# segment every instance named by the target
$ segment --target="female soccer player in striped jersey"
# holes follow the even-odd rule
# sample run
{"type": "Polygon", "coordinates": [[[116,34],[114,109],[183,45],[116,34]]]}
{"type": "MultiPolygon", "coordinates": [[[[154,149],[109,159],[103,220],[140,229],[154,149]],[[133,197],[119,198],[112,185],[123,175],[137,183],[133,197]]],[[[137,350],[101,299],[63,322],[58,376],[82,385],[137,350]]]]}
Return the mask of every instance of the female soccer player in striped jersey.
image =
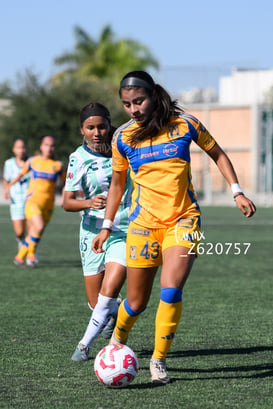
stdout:
{"type": "MultiPolygon", "coordinates": [[[[191,270],[197,249],[200,225],[200,210],[191,180],[190,159],[189,148],[192,140],[212,158],[227,181],[231,186],[237,206],[247,218],[255,214],[255,205],[243,193],[238,183],[237,177],[230,160],[214,139],[198,119],[185,113],[161,86],[155,82],[148,73],[141,71],[133,71],[124,76],[120,85],[120,95],[122,103],[131,120],[116,131],[113,140],[113,175],[108,197],[104,223],[108,226],[113,219],[123,192],[125,175],[129,166],[131,171],[134,186],[127,239],[127,297],[120,306],[116,325],[111,341],[113,343],[125,343],[132,326],[147,305],[158,266],[162,265],[161,274],[161,287],[160,300],[156,317],[155,344],[150,364],[152,382],[162,384],[170,382],[166,367],[166,356],[176,332],[182,311],[182,291],[191,270]]],[[[104,228],[93,242],[93,250],[99,254],[104,251],[102,245],[111,233],[104,228]]]]}
{"type": "Polygon", "coordinates": [[[19,250],[25,238],[26,222],[24,211],[25,198],[30,179],[30,175],[27,175],[15,184],[9,190],[9,184],[21,171],[24,164],[27,159],[27,149],[25,141],[21,138],[17,138],[13,144],[12,150],[14,157],[7,159],[4,164],[3,177],[4,193],[4,197],[10,200],[10,214],[13,225],[13,227],[18,245],[19,250]]]}
{"type": "Polygon", "coordinates": [[[82,108],[80,115],[80,128],[84,139],[83,144],[70,155],[64,194],[63,206],[66,211],[82,211],[82,220],[80,228],[80,241],[79,245],[87,297],[89,305],[93,311],[84,335],[74,352],[71,359],[75,361],[88,361],[89,350],[97,336],[103,331],[103,335],[110,338],[114,327],[118,308],[118,296],[125,279],[126,269],[125,250],[128,225],[128,215],[131,201],[131,181],[128,173],[124,171],[124,181],[125,189],[116,216],[111,225],[111,233],[104,246],[105,253],[95,254],[92,250],[92,241],[102,228],[107,197],[112,175],[112,158],[111,141],[114,129],[111,125],[109,110],[103,105],[98,103],[91,103],[82,108]],[[83,191],[85,198],[77,198],[77,191],[83,191]]]}

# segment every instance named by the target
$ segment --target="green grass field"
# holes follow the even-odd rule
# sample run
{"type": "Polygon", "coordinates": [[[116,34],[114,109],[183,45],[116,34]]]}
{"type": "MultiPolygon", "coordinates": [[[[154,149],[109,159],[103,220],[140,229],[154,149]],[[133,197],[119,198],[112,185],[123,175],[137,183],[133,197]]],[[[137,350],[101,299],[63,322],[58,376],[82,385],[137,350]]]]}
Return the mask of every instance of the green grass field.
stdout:
{"type": "Polygon", "coordinates": [[[91,360],[83,363],[71,362],[70,357],[88,322],[90,313],[86,301],[78,250],[79,215],[66,213],[62,209],[57,208],[40,244],[39,255],[40,263],[36,269],[15,267],[12,261],[17,250],[7,206],[0,206],[1,271],[0,302],[1,362],[0,385],[0,408],[30,408],[60,409],[88,408],[93,409],[132,409],[137,408],[170,409],[174,408],[193,409],[271,409],[273,405],[273,304],[272,251],[273,245],[272,224],[272,209],[259,209],[253,219],[247,221],[236,208],[204,208],[202,232],[205,237],[202,247],[204,254],[198,257],[184,291],[184,307],[182,319],[168,358],[168,370],[174,382],[163,387],[152,387],[150,383],[149,361],[153,346],[154,318],[159,296],[159,281],[157,276],[149,306],[132,329],[128,343],[137,353],[141,368],[135,381],[126,389],[107,389],[98,382],[93,371],[94,356],[106,343],[102,337],[98,338],[91,352],[91,360]]]}

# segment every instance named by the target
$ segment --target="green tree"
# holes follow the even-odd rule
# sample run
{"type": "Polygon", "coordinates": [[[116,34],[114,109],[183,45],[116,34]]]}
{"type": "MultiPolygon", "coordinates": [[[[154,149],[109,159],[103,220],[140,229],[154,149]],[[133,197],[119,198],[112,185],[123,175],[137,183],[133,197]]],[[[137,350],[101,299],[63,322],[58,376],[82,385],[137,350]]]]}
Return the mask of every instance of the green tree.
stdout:
{"type": "Polygon", "coordinates": [[[20,84],[18,88],[6,90],[5,96],[9,96],[10,104],[9,114],[3,113],[0,116],[0,141],[1,145],[0,156],[1,163],[11,155],[11,147],[14,140],[18,137],[22,137],[28,141],[29,151],[31,155],[39,148],[41,137],[48,135],[56,137],[58,157],[67,163],[69,153],[73,151],[77,146],[81,144],[82,140],[79,128],[79,113],[81,108],[86,104],[92,101],[97,101],[106,105],[111,112],[112,122],[113,126],[118,126],[128,119],[122,107],[117,93],[113,93],[111,87],[107,83],[100,81],[91,81],[85,82],[74,79],[70,79],[55,86],[45,85],[40,85],[37,76],[29,71],[24,75],[20,75],[18,82],[20,84]]]}
{"type": "Polygon", "coordinates": [[[148,67],[152,67],[158,69],[159,65],[146,46],[134,40],[124,38],[115,40],[113,31],[109,25],[103,28],[99,37],[98,41],[94,40],[88,33],[78,26],[75,27],[74,32],[76,40],[75,50],[69,53],[65,53],[55,59],[54,61],[56,65],[67,65],[66,69],[55,75],[52,79],[53,83],[57,83],[68,77],[78,78],[86,80],[91,80],[102,79],[107,80],[117,87],[122,76],[127,72],[133,70],[147,69],[148,67]]]}
{"type": "Polygon", "coordinates": [[[0,113],[0,141],[1,145],[0,156],[1,163],[11,155],[11,148],[14,138],[23,137],[28,141],[30,154],[39,148],[41,138],[46,135],[52,135],[57,139],[59,158],[67,162],[68,155],[75,147],[81,143],[78,120],[79,112],[82,106],[92,101],[97,101],[106,105],[111,113],[113,125],[117,126],[124,122],[128,119],[121,105],[118,95],[117,90],[120,79],[127,72],[131,70],[145,69],[149,67],[158,68],[158,64],[151,54],[147,47],[134,40],[128,39],[122,39],[116,40],[110,26],[104,27],[97,42],[79,26],[75,27],[76,46],[74,51],[62,55],[54,60],[57,65],[67,65],[66,69],[57,74],[44,85],[40,84],[37,76],[30,71],[18,76],[17,87],[7,83],[0,84],[0,97],[5,99],[6,108],[0,113]]]}

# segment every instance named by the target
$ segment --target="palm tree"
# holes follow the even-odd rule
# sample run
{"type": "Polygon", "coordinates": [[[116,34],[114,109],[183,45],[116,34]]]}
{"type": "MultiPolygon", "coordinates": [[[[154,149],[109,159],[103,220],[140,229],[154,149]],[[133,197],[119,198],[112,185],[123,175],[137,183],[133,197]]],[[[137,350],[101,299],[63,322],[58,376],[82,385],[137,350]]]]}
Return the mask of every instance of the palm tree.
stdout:
{"type": "Polygon", "coordinates": [[[56,65],[62,65],[66,64],[67,68],[54,76],[51,82],[56,83],[68,78],[74,77],[85,80],[93,80],[104,79],[108,80],[114,85],[118,85],[120,78],[127,72],[133,70],[145,69],[148,67],[159,68],[159,64],[153,57],[147,47],[137,41],[129,39],[121,39],[115,41],[113,32],[110,26],[104,27],[97,42],[85,31],[77,25],[74,30],[76,39],[75,51],[70,53],[65,53],[54,60],[56,65]]]}

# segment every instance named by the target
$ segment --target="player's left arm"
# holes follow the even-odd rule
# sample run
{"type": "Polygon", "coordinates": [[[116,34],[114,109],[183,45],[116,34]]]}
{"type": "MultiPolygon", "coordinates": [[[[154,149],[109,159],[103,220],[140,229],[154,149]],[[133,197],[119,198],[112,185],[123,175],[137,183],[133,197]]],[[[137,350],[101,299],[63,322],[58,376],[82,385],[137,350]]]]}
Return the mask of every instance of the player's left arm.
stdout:
{"type": "MultiPolygon", "coordinates": [[[[220,171],[230,186],[233,184],[238,184],[238,179],[236,173],[232,164],[228,156],[216,142],[215,145],[207,152],[209,156],[213,159],[217,166],[220,171]]],[[[234,191],[234,199],[237,206],[244,215],[249,218],[249,217],[253,216],[256,211],[256,208],[253,202],[249,199],[241,192],[236,192],[240,195],[238,195],[234,191]]]]}
{"type": "Polygon", "coordinates": [[[12,186],[21,180],[25,174],[24,172],[23,174],[22,170],[16,177],[9,182],[6,186],[7,191],[9,192],[9,190],[11,187],[12,186]]]}

